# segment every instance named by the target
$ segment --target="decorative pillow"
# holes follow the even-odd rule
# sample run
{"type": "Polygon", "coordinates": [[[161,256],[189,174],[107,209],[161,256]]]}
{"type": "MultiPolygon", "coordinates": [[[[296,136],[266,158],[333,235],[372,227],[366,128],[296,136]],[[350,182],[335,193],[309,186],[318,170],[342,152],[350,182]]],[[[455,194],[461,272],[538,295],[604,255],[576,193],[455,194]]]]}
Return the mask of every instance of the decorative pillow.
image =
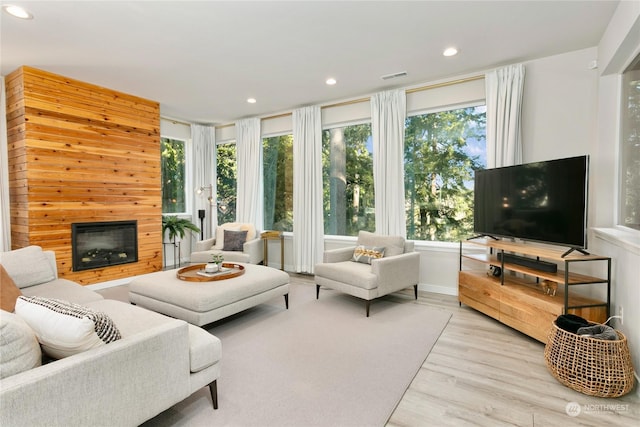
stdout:
{"type": "Polygon", "coordinates": [[[370,247],[362,245],[358,245],[354,250],[352,261],[368,264],[371,264],[371,259],[378,259],[384,257],[385,249],[384,247],[370,247]]]}
{"type": "Polygon", "coordinates": [[[243,251],[243,245],[246,241],[247,231],[236,231],[224,230],[224,242],[223,251],[243,251]]]}
{"type": "Polygon", "coordinates": [[[7,252],[0,253],[0,262],[4,267],[15,283],[19,288],[23,288],[51,281],[56,279],[56,275],[48,259],[39,246],[32,245],[19,249],[7,252]]]}
{"type": "Polygon", "coordinates": [[[20,296],[16,303],[16,314],[23,318],[34,331],[45,353],[54,358],[62,358],[121,339],[121,334],[111,319],[105,314],[70,302],[54,299],[20,296]]]}
{"type": "Polygon", "coordinates": [[[0,264],[0,308],[8,312],[13,312],[15,308],[15,304],[18,297],[22,294],[19,288],[15,284],[12,278],[8,274],[4,268],[2,264],[0,264]]]}
{"type": "Polygon", "coordinates": [[[212,249],[219,250],[223,250],[224,244],[224,234],[225,230],[234,231],[241,231],[240,226],[235,226],[230,223],[226,224],[216,227],[216,238],[215,243],[212,247],[212,249]]]}
{"type": "Polygon", "coordinates": [[[36,367],[41,365],[42,354],[40,346],[33,330],[18,315],[2,310],[0,313],[0,378],[5,378],[36,367]]]}
{"type": "Polygon", "coordinates": [[[357,242],[357,245],[372,246],[380,246],[385,247],[385,256],[389,257],[405,253],[404,252],[405,240],[403,236],[390,236],[377,234],[365,231],[359,231],[357,242]]]}

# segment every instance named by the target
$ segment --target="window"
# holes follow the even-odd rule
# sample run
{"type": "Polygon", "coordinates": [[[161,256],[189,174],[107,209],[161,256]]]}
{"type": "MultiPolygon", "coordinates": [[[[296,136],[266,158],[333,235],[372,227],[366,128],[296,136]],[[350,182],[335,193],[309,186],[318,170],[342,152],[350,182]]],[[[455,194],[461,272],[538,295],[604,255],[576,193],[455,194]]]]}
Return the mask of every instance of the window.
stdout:
{"type": "Polygon", "coordinates": [[[236,193],[237,173],[236,146],[234,142],[231,144],[223,144],[217,145],[217,192],[218,224],[222,224],[230,222],[235,222],[236,214],[236,193]]]}
{"type": "Polygon", "coordinates": [[[162,213],[183,213],[187,211],[185,193],[186,184],[185,179],[186,175],[185,170],[185,141],[177,139],[166,138],[161,137],[161,169],[162,191],[162,213]]]}
{"type": "Polygon", "coordinates": [[[293,138],[291,134],[279,136],[263,138],[263,169],[264,201],[264,229],[269,230],[292,231],[293,221],[293,138]]]}
{"type": "Polygon", "coordinates": [[[356,236],[359,230],[375,231],[372,143],[371,132],[371,125],[369,123],[328,129],[323,132],[322,154],[323,168],[323,181],[324,233],[330,235],[337,235],[356,236]]]}
{"type": "Polygon", "coordinates": [[[618,224],[640,231],[640,57],[639,55],[622,75],[622,123],[620,157],[620,180],[619,213],[618,224]]]}
{"type": "Polygon", "coordinates": [[[407,117],[405,128],[405,190],[407,233],[407,239],[435,241],[457,241],[470,236],[473,231],[473,170],[486,166],[486,106],[476,106],[407,117]]]}

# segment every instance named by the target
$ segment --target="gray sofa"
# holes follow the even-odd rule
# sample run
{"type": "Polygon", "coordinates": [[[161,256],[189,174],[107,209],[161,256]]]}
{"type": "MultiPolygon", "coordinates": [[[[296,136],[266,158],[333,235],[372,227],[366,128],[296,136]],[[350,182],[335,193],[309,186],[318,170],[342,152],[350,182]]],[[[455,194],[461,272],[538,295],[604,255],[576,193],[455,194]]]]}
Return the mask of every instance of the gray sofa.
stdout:
{"type": "MultiPolygon", "coordinates": [[[[54,252],[39,251],[39,247],[33,246],[0,254],[0,261],[24,295],[64,299],[107,314],[114,322],[123,337],[119,340],[0,379],[0,426],[99,426],[103,425],[136,426],[183,400],[197,390],[209,384],[214,407],[217,408],[217,379],[220,375],[221,341],[202,329],[185,322],[118,301],[104,299],[97,293],[68,280],[58,279],[54,252]],[[32,276],[47,277],[37,271],[30,275],[35,259],[48,263],[54,277],[42,283],[29,283],[32,276]],[[19,260],[24,257],[22,270],[19,260]]],[[[4,325],[17,314],[1,311],[0,324],[4,325]]],[[[1,354],[6,340],[2,336],[0,350],[1,354]]]]}

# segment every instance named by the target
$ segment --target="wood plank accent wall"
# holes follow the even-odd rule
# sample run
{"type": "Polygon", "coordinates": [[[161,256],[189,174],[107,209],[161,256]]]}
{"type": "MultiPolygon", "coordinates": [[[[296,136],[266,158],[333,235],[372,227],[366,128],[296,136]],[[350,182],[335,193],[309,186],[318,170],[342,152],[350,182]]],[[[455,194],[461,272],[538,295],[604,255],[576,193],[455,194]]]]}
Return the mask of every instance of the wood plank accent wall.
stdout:
{"type": "Polygon", "coordinates": [[[159,103],[23,66],[6,77],[11,233],[13,249],[35,244],[56,252],[59,276],[85,285],[162,270],[160,122],[159,103]],[[122,220],[138,220],[138,262],[79,272],[72,272],[71,223],[122,220]]]}

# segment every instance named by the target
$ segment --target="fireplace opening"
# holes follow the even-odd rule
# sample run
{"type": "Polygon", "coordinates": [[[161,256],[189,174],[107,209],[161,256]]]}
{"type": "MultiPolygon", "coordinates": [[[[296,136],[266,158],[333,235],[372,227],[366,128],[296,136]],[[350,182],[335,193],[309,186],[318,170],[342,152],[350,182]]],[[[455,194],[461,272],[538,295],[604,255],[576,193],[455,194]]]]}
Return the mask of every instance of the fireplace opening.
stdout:
{"type": "Polygon", "coordinates": [[[128,263],[138,262],[137,227],[137,221],[122,221],[79,223],[72,224],[72,253],[73,271],[81,271],[128,263]]]}

